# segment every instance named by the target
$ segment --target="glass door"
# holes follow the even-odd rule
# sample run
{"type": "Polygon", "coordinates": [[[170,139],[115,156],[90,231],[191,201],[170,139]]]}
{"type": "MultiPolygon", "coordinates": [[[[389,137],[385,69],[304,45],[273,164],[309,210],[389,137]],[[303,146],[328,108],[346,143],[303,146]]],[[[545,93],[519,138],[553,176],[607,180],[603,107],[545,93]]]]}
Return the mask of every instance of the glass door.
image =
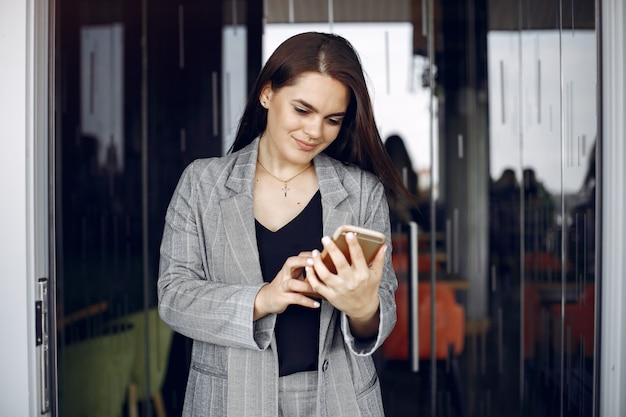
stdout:
{"type": "Polygon", "coordinates": [[[597,409],[597,340],[595,336],[597,297],[596,225],[595,198],[598,51],[594,1],[453,0],[390,1],[382,9],[377,2],[330,1],[326,3],[283,1],[267,2],[264,46],[267,56],[286,36],[306,30],[332,31],[346,36],[360,53],[369,81],[379,128],[397,168],[416,197],[416,202],[391,201],[394,254],[393,262],[398,276],[398,324],[376,358],[388,416],[593,416],[597,409]]]}
{"type": "Polygon", "coordinates": [[[415,201],[391,201],[394,254],[393,261],[398,277],[398,325],[376,357],[387,416],[593,416],[597,407],[597,295],[596,190],[597,33],[594,1],[455,0],[331,1],[269,1],[262,3],[238,1],[56,0],[55,5],[55,91],[54,190],[56,239],[54,243],[58,380],[56,409],[61,416],[106,414],[125,415],[180,414],[188,368],[190,342],[162,326],[155,313],[158,249],[166,206],[182,169],[194,158],[221,154],[229,145],[241,103],[264,58],[289,35],[306,30],[334,31],[347,37],[360,53],[370,87],[381,135],[406,184],[416,195],[415,201]]]}
{"type": "Polygon", "coordinates": [[[180,415],[186,382],[190,344],[184,337],[174,333],[159,319],[156,308],[156,285],[160,242],[165,211],[182,170],[193,159],[221,154],[222,1],[57,0],[55,4],[55,138],[53,155],[56,167],[54,189],[56,204],[54,254],[56,261],[56,315],[58,379],[55,409],[60,416],[110,415],[123,416],[180,415]]]}

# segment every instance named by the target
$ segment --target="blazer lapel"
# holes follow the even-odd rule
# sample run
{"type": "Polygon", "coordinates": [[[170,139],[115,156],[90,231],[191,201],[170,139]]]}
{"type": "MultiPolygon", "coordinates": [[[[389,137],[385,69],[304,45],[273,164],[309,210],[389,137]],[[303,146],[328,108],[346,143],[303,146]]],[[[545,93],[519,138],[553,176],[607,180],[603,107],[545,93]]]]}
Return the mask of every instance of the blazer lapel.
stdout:
{"type": "Polygon", "coordinates": [[[323,233],[328,236],[332,235],[338,226],[354,222],[353,213],[347,208],[343,208],[341,204],[349,195],[342,182],[338,171],[335,164],[339,163],[324,154],[320,154],[314,160],[322,201],[323,219],[324,229],[323,233]]]}
{"type": "Polygon", "coordinates": [[[230,248],[230,252],[234,255],[232,260],[236,264],[240,273],[238,277],[241,283],[249,284],[263,282],[256,239],[252,201],[248,196],[242,195],[237,195],[225,200],[222,200],[220,204],[225,228],[228,232],[226,235],[226,243],[230,248]]]}
{"type": "MultiPolygon", "coordinates": [[[[338,171],[335,166],[336,162],[324,154],[320,154],[315,159],[315,167],[322,198],[322,204],[324,231],[324,235],[331,236],[338,227],[345,224],[354,224],[355,220],[353,215],[349,208],[344,208],[341,203],[347,198],[349,194],[342,182],[338,171]]],[[[332,326],[336,311],[332,305],[324,300],[321,307],[320,324],[320,355],[329,350],[332,343],[332,338],[328,334],[332,326]]]]}
{"type": "Polygon", "coordinates": [[[221,213],[224,223],[224,230],[228,231],[225,244],[229,246],[235,263],[239,271],[237,279],[246,284],[263,282],[256,237],[253,202],[253,184],[256,167],[256,160],[258,148],[258,138],[239,153],[224,185],[232,192],[231,196],[220,201],[221,213]]]}

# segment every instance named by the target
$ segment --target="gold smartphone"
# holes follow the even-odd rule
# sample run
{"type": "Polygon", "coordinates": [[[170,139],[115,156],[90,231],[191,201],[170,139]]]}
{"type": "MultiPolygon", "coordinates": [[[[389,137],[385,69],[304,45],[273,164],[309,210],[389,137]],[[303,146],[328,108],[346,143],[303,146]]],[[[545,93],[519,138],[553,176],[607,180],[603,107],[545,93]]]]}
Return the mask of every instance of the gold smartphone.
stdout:
{"type": "MultiPolygon", "coordinates": [[[[345,239],[346,233],[350,232],[354,233],[362,249],[365,258],[368,264],[372,261],[380,247],[385,243],[386,237],[384,233],[369,229],[350,225],[343,225],[336,230],[332,237],[333,241],[342,252],[348,261],[351,263],[349,249],[348,245],[345,239]]],[[[337,272],[332,259],[325,248],[320,255],[327,268],[333,273],[337,272]]]]}

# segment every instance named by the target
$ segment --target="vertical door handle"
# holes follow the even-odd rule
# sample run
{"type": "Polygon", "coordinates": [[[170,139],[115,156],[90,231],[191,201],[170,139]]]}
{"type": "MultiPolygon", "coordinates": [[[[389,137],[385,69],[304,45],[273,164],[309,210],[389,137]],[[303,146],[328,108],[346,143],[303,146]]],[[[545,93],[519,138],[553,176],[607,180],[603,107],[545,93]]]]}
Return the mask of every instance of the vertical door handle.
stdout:
{"type": "Polygon", "coordinates": [[[419,314],[418,295],[419,273],[419,266],[418,257],[419,253],[418,238],[418,224],[412,220],[409,224],[409,255],[409,300],[410,318],[409,322],[410,328],[410,354],[411,368],[412,372],[419,372],[419,314]]]}
{"type": "Polygon", "coordinates": [[[38,295],[35,304],[36,315],[35,317],[36,323],[35,327],[36,333],[37,361],[39,377],[39,392],[40,414],[46,414],[49,410],[50,406],[49,389],[49,380],[50,376],[49,361],[49,335],[48,312],[48,282],[47,278],[39,278],[38,283],[38,295]]]}

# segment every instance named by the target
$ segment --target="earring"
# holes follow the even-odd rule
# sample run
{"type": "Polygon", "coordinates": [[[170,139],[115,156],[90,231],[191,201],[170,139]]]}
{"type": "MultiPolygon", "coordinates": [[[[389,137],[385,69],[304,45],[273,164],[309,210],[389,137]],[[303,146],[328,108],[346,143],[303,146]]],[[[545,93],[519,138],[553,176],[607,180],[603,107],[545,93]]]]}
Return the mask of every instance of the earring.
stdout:
{"type": "Polygon", "coordinates": [[[263,107],[266,107],[266,101],[262,101],[261,103],[263,107]]]}

